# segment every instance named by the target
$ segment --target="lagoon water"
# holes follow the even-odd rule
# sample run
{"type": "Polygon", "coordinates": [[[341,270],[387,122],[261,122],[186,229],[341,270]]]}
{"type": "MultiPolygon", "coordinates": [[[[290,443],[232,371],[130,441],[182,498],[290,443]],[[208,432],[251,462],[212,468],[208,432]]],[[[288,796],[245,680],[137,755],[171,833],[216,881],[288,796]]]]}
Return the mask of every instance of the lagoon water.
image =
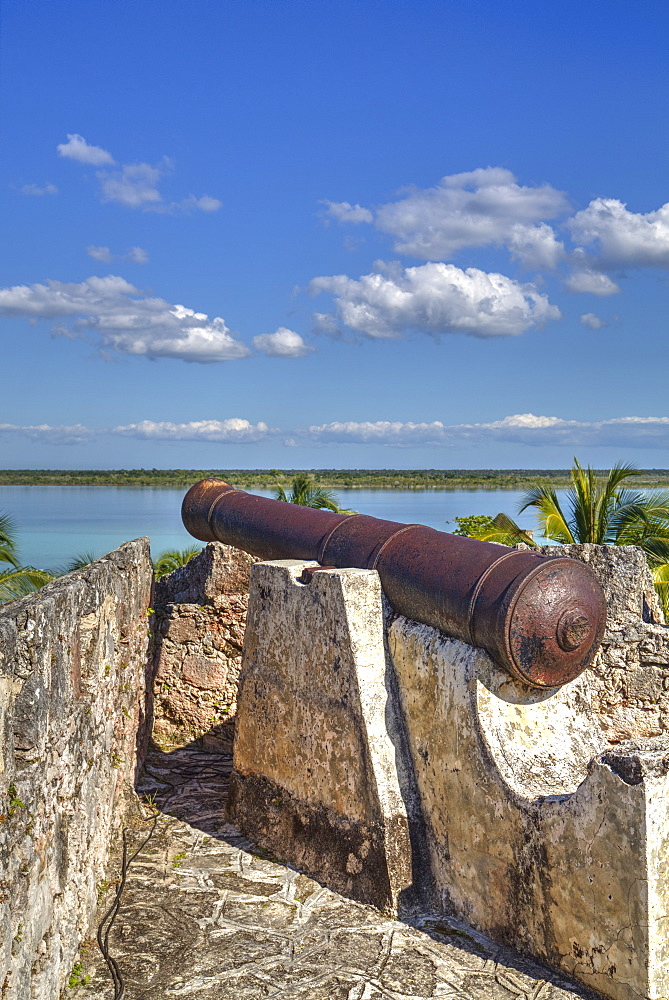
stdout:
{"type": "MultiPolygon", "coordinates": [[[[181,525],[180,508],[186,489],[125,487],[7,486],[0,486],[0,512],[11,514],[18,528],[19,557],[22,563],[50,569],[64,566],[72,558],[85,552],[100,556],[128,540],[145,535],[149,536],[154,557],[165,549],[180,549],[196,543],[181,525]]],[[[475,514],[494,515],[501,511],[515,516],[521,492],[509,490],[472,490],[468,491],[343,489],[334,491],[342,506],[382,518],[408,523],[421,523],[447,531],[454,517],[475,514]]],[[[522,527],[531,528],[535,522],[530,512],[517,519],[522,527]]],[[[270,490],[252,490],[258,495],[272,496],[270,490]]]]}

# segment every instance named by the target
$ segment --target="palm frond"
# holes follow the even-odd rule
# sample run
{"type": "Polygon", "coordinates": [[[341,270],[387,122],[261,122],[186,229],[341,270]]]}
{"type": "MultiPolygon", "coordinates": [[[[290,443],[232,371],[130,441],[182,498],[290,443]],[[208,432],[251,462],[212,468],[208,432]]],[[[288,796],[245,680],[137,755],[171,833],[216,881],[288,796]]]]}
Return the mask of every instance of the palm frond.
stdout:
{"type": "Polygon", "coordinates": [[[530,507],[535,507],[542,534],[546,537],[564,544],[573,543],[575,539],[569,524],[562,510],[555,490],[546,486],[537,486],[531,488],[523,493],[517,513],[521,513],[530,507]]]}
{"type": "Polygon", "coordinates": [[[16,551],[16,524],[13,518],[7,513],[0,513],[0,562],[10,563],[13,567],[18,567],[19,563],[16,551]]]}
{"type": "Polygon", "coordinates": [[[157,580],[166,575],[175,571],[185,565],[193,558],[201,552],[201,548],[197,546],[192,546],[182,550],[167,550],[161,553],[156,559],[154,563],[154,578],[157,580]]]}
{"type": "Polygon", "coordinates": [[[29,566],[19,566],[8,570],[0,571],[0,602],[6,602],[25,596],[38,590],[55,578],[55,574],[50,571],[29,566]]]}
{"type": "Polygon", "coordinates": [[[94,562],[100,557],[92,551],[86,551],[75,556],[69,560],[63,572],[68,573],[81,569],[94,562]]]}
{"type": "Polygon", "coordinates": [[[290,495],[286,495],[284,488],[278,487],[275,491],[274,498],[297,505],[320,509],[327,509],[339,513],[352,514],[357,512],[353,510],[342,508],[339,503],[333,491],[315,485],[313,481],[308,475],[301,473],[293,478],[290,495]]]}

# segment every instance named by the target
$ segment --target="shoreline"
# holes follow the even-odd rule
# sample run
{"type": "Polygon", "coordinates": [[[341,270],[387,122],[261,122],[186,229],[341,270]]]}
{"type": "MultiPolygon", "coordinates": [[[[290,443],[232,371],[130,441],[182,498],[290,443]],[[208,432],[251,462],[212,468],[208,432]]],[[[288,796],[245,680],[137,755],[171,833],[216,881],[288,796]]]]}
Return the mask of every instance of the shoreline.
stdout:
{"type": "MultiPolygon", "coordinates": [[[[516,490],[542,485],[561,489],[571,486],[569,470],[534,470],[528,469],[492,470],[488,469],[474,470],[348,470],[316,469],[307,471],[317,486],[337,490],[421,491],[516,490]]],[[[17,470],[0,470],[0,486],[122,487],[186,489],[199,480],[206,478],[222,478],[238,488],[271,490],[279,486],[290,487],[292,478],[303,470],[229,470],[17,470]]],[[[641,470],[634,483],[642,489],[669,488],[669,469],[641,470]]],[[[597,475],[604,477],[609,470],[596,470],[597,475]]]]}

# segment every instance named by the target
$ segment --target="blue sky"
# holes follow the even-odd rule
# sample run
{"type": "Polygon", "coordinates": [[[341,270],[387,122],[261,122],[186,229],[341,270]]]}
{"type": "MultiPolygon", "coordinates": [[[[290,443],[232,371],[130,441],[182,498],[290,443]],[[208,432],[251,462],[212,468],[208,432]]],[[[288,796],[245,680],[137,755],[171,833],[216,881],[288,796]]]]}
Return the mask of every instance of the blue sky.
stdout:
{"type": "Polygon", "coordinates": [[[669,247],[668,7],[656,2],[449,2],[237,0],[217,3],[5,0],[2,18],[2,217],[0,304],[3,370],[0,416],[0,465],[11,468],[402,467],[410,468],[567,467],[573,455],[600,468],[622,458],[645,467],[669,467],[669,417],[666,404],[669,247]]]}

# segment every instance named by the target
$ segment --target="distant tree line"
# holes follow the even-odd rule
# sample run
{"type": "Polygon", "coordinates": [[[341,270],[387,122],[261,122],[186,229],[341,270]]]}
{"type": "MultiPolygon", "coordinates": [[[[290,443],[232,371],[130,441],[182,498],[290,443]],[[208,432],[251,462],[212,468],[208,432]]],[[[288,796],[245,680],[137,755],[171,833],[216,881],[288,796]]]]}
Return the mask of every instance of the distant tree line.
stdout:
{"type": "MultiPolygon", "coordinates": [[[[294,469],[202,469],[198,470],[176,469],[137,469],[133,470],[0,470],[0,485],[127,486],[187,488],[202,478],[221,478],[238,487],[274,490],[290,488],[296,476],[307,475],[315,487],[327,488],[408,489],[523,489],[542,484],[554,488],[568,488],[571,484],[570,470],[530,470],[518,469],[496,470],[469,470],[321,469],[306,470],[294,469]]],[[[669,469],[652,469],[639,472],[639,482],[647,486],[669,486],[669,469]]],[[[594,470],[595,478],[605,480],[608,470],[594,470]]]]}

